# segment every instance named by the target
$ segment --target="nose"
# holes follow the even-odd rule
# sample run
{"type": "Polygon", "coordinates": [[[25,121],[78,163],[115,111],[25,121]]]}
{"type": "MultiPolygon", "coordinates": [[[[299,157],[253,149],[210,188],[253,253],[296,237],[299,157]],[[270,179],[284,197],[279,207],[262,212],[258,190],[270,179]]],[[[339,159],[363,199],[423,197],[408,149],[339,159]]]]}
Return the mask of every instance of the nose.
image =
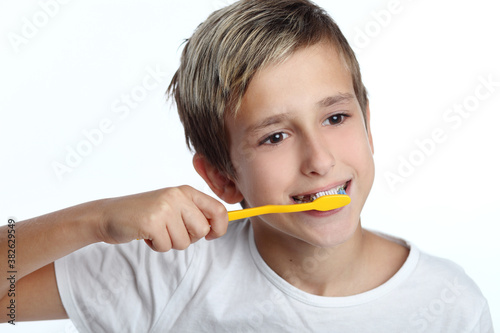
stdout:
{"type": "Polygon", "coordinates": [[[325,138],[323,138],[319,135],[315,135],[313,136],[308,136],[304,138],[301,150],[301,172],[308,176],[325,176],[335,165],[335,158],[327,143],[325,138]]]}

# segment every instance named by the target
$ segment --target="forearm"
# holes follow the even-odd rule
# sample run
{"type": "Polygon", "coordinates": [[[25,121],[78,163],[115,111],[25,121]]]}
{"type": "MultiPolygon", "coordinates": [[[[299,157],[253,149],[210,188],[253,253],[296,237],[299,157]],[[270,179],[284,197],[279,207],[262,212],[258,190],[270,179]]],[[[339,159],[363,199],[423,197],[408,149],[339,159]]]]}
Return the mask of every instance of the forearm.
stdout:
{"type": "MultiPolygon", "coordinates": [[[[56,260],[81,248],[100,240],[98,227],[102,214],[102,201],[98,200],[71,207],[21,222],[16,223],[14,227],[15,232],[9,245],[9,226],[0,227],[0,255],[0,264],[2,277],[9,271],[14,271],[17,280],[56,260]],[[8,262],[8,253],[15,253],[15,265],[10,266],[13,262],[8,262]]],[[[3,277],[0,281],[0,299],[4,296],[8,290],[10,281],[3,277]]]]}
{"type": "Polygon", "coordinates": [[[203,237],[214,239],[221,236],[226,232],[228,221],[227,209],[221,203],[213,198],[188,186],[182,186],[174,188],[166,188],[122,197],[105,199],[85,203],[15,224],[15,249],[12,249],[12,229],[7,226],[0,228],[0,300],[4,297],[12,284],[29,275],[32,281],[37,275],[36,271],[62,257],[90,244],[102,241],[111,244],[122,244],[142,238],[155,251],[181,250],[203,237]],[[15,263],[13,268],[7,255],[15,250],[15,263]],[[15,271],[15,278],[11,279],[9,271],[15,271]]]}

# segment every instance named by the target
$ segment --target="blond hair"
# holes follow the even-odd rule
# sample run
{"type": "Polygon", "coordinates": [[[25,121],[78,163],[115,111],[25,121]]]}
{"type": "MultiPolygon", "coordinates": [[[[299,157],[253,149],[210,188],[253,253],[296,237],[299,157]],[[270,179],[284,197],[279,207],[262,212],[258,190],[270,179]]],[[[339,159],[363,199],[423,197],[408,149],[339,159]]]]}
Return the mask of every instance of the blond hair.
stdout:
{"type": "Polygon", "coordinates": [[[260,68],[283,61],[297,50],[325,40],[334,45],[351,74],[355,93],[365,117],[366,112],[367,92],[362,82],[359,66],[353,51],[333,19],[321,8],[308,0],[242,0],[212,13],[195,31],[186,43],[181,58],[181,63],[168,88],[167,93],[175,98],[179,115],[185,130],[185,136],[188,147],[205,156],[209,162],[222,172],[235,177],[235,171],[230,159],[228,141],[224,123],[225,113],[236,114],[240,106],[242,98],[252,78],[260,68]]]}

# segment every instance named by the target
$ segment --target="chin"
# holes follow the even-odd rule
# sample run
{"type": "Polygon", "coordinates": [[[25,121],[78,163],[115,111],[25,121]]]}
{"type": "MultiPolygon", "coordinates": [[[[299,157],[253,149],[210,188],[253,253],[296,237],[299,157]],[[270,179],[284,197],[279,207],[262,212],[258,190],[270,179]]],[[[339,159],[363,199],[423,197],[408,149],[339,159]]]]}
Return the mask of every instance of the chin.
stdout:
{"type": "Polygon", "coordinates": [[[307,229],[302,235],[301,240],[313,246],[321,248],[332,248],[340,245],[346,242],[352,238],[360,226],[359,219],[351,219],[347,218],[340,222],[338,221],[321,225],[310,225],[305,229],[307,229]]]}

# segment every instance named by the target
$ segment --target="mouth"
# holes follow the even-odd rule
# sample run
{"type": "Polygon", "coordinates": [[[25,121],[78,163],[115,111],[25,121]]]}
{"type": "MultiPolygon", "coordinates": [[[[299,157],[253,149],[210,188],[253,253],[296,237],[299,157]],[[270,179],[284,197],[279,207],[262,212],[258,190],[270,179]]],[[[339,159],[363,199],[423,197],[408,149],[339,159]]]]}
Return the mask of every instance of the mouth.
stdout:
{"type": "Polygon", "coordinates": [[[347,181],[347,182],[341,185],[333,187],[330,189],[323,191],[315,192],[293,196],[291,197],[294,202],[298,204],[311,202],[322,196],[328,195],[345,194],[346,194],[346,190],[350,182],[351,181],[347,181]]]}

